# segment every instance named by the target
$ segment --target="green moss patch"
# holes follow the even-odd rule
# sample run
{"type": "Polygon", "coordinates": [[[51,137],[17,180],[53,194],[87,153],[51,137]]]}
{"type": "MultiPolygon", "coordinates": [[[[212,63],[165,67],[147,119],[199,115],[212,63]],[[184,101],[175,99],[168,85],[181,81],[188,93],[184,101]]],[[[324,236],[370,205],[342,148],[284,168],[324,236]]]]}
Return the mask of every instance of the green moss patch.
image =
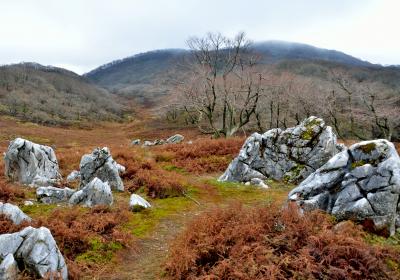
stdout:
{"type": "Polygon", "coordinates": [[[123,248],[122,244],[118,242],[109,242],[103,241],[98,238],[94,238],[89,241],[91,248],[87,251],[81,255],[77,256],[75,260],[79,262],[86,262],[99,264],[103,263],[107,263],[111,261],[113,257],[115,252],[123,248]]]}

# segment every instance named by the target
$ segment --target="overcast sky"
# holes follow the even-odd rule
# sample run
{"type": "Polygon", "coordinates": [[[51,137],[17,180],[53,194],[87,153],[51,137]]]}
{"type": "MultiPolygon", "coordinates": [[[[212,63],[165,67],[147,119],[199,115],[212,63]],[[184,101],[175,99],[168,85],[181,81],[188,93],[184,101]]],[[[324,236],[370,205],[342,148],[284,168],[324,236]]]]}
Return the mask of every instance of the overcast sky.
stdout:
{"type": "Polygon", "coordinates": [[[193,35],[203,35],[209,31],[218,31],[231,37],[239,31],[245,31],[252,41],[281,40],[305,43],[320,47],[339,50],[374,63],[387,64],[400,64],[400,1],[394,0],[239,0],[103,0],[0,0],[0,64],[5,64],[31,61],[43,64],[63,67],[81,74],[107,62],[149,50],[168,48],[184,48],[186,39],[193,35]]]}

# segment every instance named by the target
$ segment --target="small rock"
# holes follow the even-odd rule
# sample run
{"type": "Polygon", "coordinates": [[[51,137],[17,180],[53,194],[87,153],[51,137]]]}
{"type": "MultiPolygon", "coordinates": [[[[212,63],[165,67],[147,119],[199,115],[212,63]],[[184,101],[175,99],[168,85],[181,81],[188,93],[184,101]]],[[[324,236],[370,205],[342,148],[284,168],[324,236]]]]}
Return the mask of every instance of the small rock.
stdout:
{"type": "Polygon", "coordinates": [[[140,145],[141,141],[140,139],[136,139],[132,141],[131,144],[132,146],[136,145],[140,145]]]}
{"type": "Polygon", "coordinates": [[[35,204],[31,201],[27,200],[28,201],[24,201],[24,206],[31,206],[35,204]]]}
{"type": "Polygon", "coordinates": [[[252,185],[258,186],[264,188],[268,188],[270,187],[266,184],[265,183],[264,181],[258,178],[252,178],[250,182],[251,182],[252,185]]]}
{"type": "Polygon", "coordinates": [[[150,203],[140,196],[136,194],[132,194],[130,198],[130,200],[129,205],[131,210],[135,212],[137,211],[141,211],[139,210],[149,208],[151,207],[150,203]]]}
{"type": "Polygon", "coordinates": [[[143,145],[144,147],[153,146],[155,145],[153,142],[149,141],[146,140],[146,142],[145,140],[143,145]]]}
{"type": "Polygon", "coordinates": [[[69,199],[69,203],[74,205],[79,204],[84,205],[88,207],[92,207],[98,205],[112,205],[113,201],[113,198],[110,186],[107,182],[102,182],[99,178],[95,177],[90,183],[80,190],[74,193],[69,199]]]}
{"type": "Polygon", "coordinates": [[[39,201],[46,204],[53,204],[63,202],[67,202],[70,198],[75,192],[75,190],[68,188],[45,187],[44,187],[41,187],[36,190],[36,194],[39,201]]]}
{"type": "Polygon", "coordinates": [[[30,222],[31,218],[24,213],[19,207],[9,203],[4,203],[0,202],[0,214],[3,214],[15,224],[18,225],[24,221],[30,222]]]}

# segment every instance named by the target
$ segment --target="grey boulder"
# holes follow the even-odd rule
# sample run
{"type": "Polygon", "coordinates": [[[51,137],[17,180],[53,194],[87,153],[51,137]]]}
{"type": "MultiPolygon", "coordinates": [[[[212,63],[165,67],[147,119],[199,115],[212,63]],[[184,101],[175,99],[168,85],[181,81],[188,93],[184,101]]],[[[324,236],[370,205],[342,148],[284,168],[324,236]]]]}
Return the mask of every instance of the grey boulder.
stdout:
{"type": "MultiPolygon", "coordinates": [[[[68,279],[68,273],[65,261],[57,246],[55,241],[51,234],[49,229],[42,227],[38,228],[26,227],[22,231],[10,234],[4,234],[0,235],[0,257],[4,261],[7,257],[9,258],[8,262],[12,263],[12,259],[8,256],[11,254],[18,264],[37,276],[37,277],[44,278],[50,276],[54,276],[50,279],[68,279]]],[[[12,264],[7,266],[8,267],[12,266],[12,264]]]]}
{"type": "Polygon", "coordinates": [[[30,223],[31,219],[31,218],[24,213],[19,207],[9,203],[4,203],[0,202],[0,214],[3,214],[15,224],[18,225],[25,221],[30,223]]]}
{"type": "Polygon", "coordinates": [[[62,179],[59,170],[59,166],[54,152],[52,148],[47,146],[37,144],[21,138],[17,138],[11,142],[4,156],[5,164],[5,173],[6,177],[13,181],[16,181],[26,185],[30,185],[34,187],[52,185],[62,179]]]}
{"type": "Polygon", "coordinates": [[[180,143],[184,140],[184,136],[183,136],[180,134],[176,134],[168,138],[165,142],[169,144],[175,144],[180,143]]]}
{"type": "Polygon", "coordinates": [[[395,233],[395,228],[400,226],[396,221],[400,220],[400,205],[399,201],[400,189],[400,159],[393,144],[385,139],[365,141],[353,145],[331,158],[328,162],[313,173],[298,186],[289,193],[289,200],[295,201],[306,210],[321,209],[335,216],[341,220],[349,219],[360,221],[371,220],[376,230],[385,230],[391,235],[395,233]]]}
{"type": "Polygon", "coordinates": [[[255,133],[250,136],[245,142],[240,151],[238,156],[232,161],[225,172],[219,179],[221,181],[232,181],[247,182],[254,178],[264,179],[269,178],[277,180],[283,180],[291,182],[299,182],[324,164],[333,156],[344,148],[337,144],[337,138],[330,126],[326,126],[324,121],[319,118],[311,116],[303,121],[297,126],[283,130],[278,128],[269,130],[263,134],[255,133]]]}
{"type": "Polygon", "coordinates": [[[132,194],[130,198],[129,206],[131,210],[136,211],[143,209],[149,208],[151,207],[150,203],[140,196],[136,194],[132,194]]]}
{"type": "Polygon", "coordinates": [[[140,139],[136,139],[132,141],[131,144],[132,146],[139,145],[140,145],[141,141],[140,139]]]}
{"type": "Polygon", "coordinates": [[[80,188],[82,188],[90,183],[93,179],[97,177],[102,181],[108,183],[110,187],[114,190],[123,191],[124,187],[122,180],[120,177],[120,173],[124,172],[125,169],[126,168],[114,161],[108,148],[105,147],[101,149],[97,147],[91,154],[87,154],[82,157],[80,164],[80,188]]]}
{"type": "Polygon", "coordinates": [[[68,188],[45,187],[44,187],[39,187],[36,191],[36,195],[39,201],[46,204],[51,204],[63,202],[67,202],[70,198],[75,192],[75,190],[68,188]]]}
{"type": "Polygon", "coordinates": [[[75,205],[80,204],[88,207],[92,207],[98,205],[112,205],[113,202],[113,198],[110,186],[107,182],[102,182],[99,178],[95,177],[85,187],[80,190],[76,192],[70,197],[69,202],[70,204],[75,205]]]}

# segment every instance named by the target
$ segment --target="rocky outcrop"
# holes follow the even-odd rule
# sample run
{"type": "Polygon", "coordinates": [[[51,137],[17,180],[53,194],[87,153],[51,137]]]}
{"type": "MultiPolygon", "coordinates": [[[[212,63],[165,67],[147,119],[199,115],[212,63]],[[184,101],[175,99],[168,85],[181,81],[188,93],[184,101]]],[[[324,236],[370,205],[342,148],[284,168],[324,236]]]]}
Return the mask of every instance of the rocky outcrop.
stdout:
{"type": "Polygon", "coordinates": [[[139,211],[143,209],[149,208],[151,207],[150,203],[140,196],[136,194],[132,194],[130,198],[129,206],[132,211],[139,211]]]}
{"type": "Polygon", "coordinates": [[[4,157],[5,163],[5,174],[10,180],[19,182],[23,184],[30,185],[35,187],[40,186],[48,186],[54,184],[61,179],[58,162],[52,148],[47,146],[37,144],[21,138],[17,138],[11,142],[4,157]]]}
{"type": "Polygon", "coordinates": [[[99,178],[95,177],[92,181],[83,188],[72,195],[69,200],[69,203],[75,205],[80,204],[88,207],[92,207],[98,205],[112,205],[113,201],[113,198],[110,186],[107,182],[102,182],[99,178]]]}
{"type": "Polygon", "coordinates": [[[289,200],[295,201],[306,210],[313,209],[321,209],[336,216],[339,220],[348,219],[362,221],[368,220],[372,222],[376,230],[385,230],[393,235],[396,227],[400,227],[400,206],[399,202],[400,188],[400,159],[393,144],[385,140],[366,141],[355,144],[336,155],[289,193],[289,200]]]}
{"type": "Polygon", "coordinates": [[[28,227],[17,233],[0,235],[0,258],[2,261],[0,269],[4,267],[11,273],[15,273],[15,264],[13,263],[13,259],[18,263],[18,267],[26,269],[36,276],[42,278],[52,275],[54,279],[67,279],[68,277],[67,267],[64,259],[56,244],[56,243],[50,232],[50,230],[44,227],[36,228],[28,227]]]}
{"type": "Polygon", "coordinates": [[[147,140],[143,143],[142,147],[147,147],[160,145],[169,144],[176,144],[180,143],[184,140],[184,136],[183,136],[179,134],[176,134],[172,136],[166,139],[167,140],[161,139],[157,139],[153,141],[149,141],[147,140]]]}
{"type": "Polygon", "coordinates": [[[247,182],[254,178],[264,179],[269,178],[277,180],[283,180],[291,182],[299,182],[305,178],[325,163],[333,156],[344,148],[336,143],[337,138],[330,126],[326,126],[323,120],[316,117],[309,117],[297,126],[283,130],[279,128],[269,130],[263,134],[255,133],[246,140],[240,151],[238,156],[233,160],[226,171],[219,179],[221,181],[232,181],[247,182]]]}
{"type": "Polygon", "coordinates": [[[184,140],[184,136],[183,136],[180,134],[176,134],[172,136],[167,139],[166,138],[166,143],[171,144],[175,144],[180,143],[184,140]]]}
{"type": "Polygon", "coordinates": [[[102,181],[107,183],[113,190],[124,191],[124,186],[119,174],[125,171],[125,167],[115,162],[112,157],[108,148],[104,147],[103,149],[97,148],[90,154],[87,154],[82,157],[80,164],[80,188],[82,188],[89,184],[96,177],[102,181]]]}
{"type": "Polygon", "coordinates": [[[68,188],[45,187],[44,187],[41,187],[36,190],[36,194],[39,201],[46,204],[52,204],[56,203],[67,202],[70,198],[75,192],[75,190],[68,188]]]}
{"type": "Polygon", "coordinates": [[[5,216],[15,224],[18,225],[23,222],[25,221],[27,222],[31,221],[31,218],[24,213],[19,207],[9,203],[4,203],[0,202],[0,214],[4,215],[5,216]]]}

